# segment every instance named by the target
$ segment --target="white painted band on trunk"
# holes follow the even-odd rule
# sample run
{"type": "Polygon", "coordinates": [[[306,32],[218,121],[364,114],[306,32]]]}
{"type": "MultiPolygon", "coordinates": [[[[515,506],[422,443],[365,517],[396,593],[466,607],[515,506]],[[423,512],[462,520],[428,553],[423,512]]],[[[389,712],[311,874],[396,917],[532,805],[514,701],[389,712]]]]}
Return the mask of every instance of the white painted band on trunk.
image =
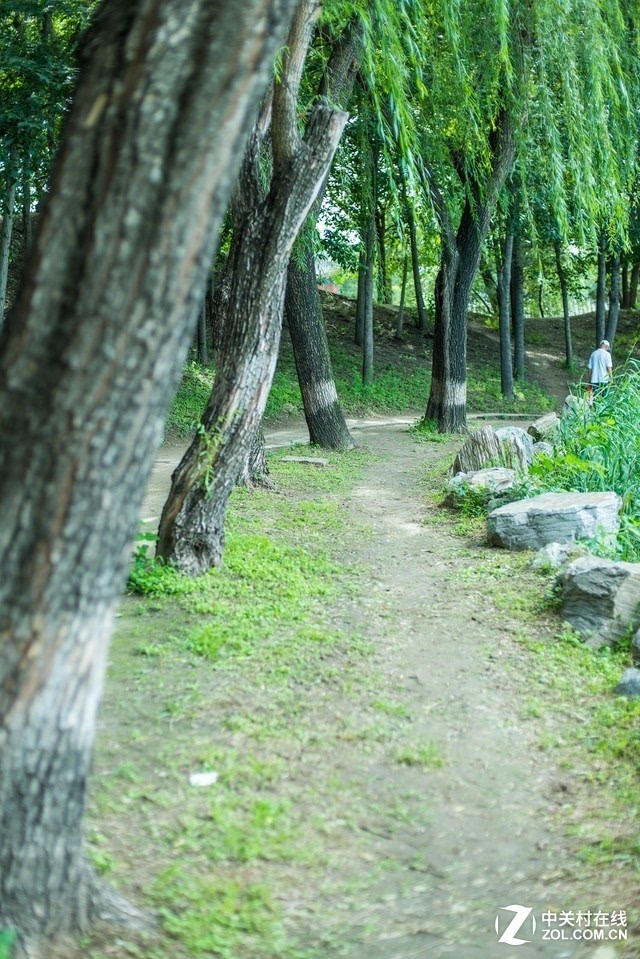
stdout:
{"type": "Polygon", "coordinates": [[[444,401],[446,406],[466,406],[467,387],[466,382],[449,382],[444,385],[444,401]]]}
{"type": "Polygon", "coordinates": [[[312,416],[320,410],[331,406],[338,401],[338,397],[334,381],[320,381],[309,384],[305,390],[309,412],[312,416]]]}

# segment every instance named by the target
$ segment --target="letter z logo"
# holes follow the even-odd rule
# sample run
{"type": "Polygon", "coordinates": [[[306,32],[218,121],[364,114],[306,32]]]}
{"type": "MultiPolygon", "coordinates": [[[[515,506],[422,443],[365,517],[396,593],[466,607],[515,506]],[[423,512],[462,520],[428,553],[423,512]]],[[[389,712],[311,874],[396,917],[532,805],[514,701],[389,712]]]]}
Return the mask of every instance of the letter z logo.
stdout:
{"type": "MultiPolygon", "coordinates": [[[[499,915],[496,916],[495,925],[496,934],[499,935],[499,942],[514,946],[524,944],[532,940],[517,938],[516,936],[532,912],[532,908],[514,904],[506,907],[501,907],[502,911],[509,911],[515,914],[513,918],[501,936],[499,934],[499,915]]],[[[532,935],[535,933],[536,925],[535,917],[532,915],[532,935]]]]}

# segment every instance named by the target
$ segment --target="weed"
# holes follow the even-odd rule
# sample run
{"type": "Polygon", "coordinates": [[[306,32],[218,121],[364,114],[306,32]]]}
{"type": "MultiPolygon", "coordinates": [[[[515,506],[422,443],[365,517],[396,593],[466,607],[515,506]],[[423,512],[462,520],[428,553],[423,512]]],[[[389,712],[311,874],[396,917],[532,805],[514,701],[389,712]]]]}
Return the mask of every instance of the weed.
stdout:
{"type": "Polygon", "coordinates": [[[409,766],[419,766],[425,768],[434,768],[443,766],[443,759],[437,746],[429,741],[424,742],[414,746],[405,746],[398,749],[395,754],[395,761],[399,764],[409,766]]]}

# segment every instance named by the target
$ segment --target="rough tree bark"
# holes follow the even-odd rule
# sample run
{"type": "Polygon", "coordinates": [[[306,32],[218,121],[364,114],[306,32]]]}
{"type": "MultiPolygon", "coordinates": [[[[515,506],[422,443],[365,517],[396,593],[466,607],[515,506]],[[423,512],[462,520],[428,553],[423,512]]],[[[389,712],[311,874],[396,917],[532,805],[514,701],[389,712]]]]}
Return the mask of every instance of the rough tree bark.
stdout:
{"type": "Polygon", "coordinates": [[[354,334],[354,343],[358,346],[363,346],[364,340],[365,316],[365,304],[366,294],[365,290],[366,274],[366,256],[363,245],[359,257],[358,267],[357,288],[356,311],[354,334]]]}
{"type": "Polygon", "coordinates": [[[124,918],[128,908],[104,888],[89,869],[82,850],[82,820],[108,637],[126,572],[145,485],[161,438],[164,418],[190,342],[217,233],[248,131],[275,52],[283,42],[294,4],[291,0],[248,0],[240,7],[230,0],[111,0],[101,5],[82,48],[78,91],[67,121],[51,187],[22,287],[0,341],[0,499],[2,503],[0,603],[0,926],[18,930],[25,951],[32,954],[58,934],[84,928],[97,917],[124,918]]]}
{"type": "Polygon", "coordinates": [[[568,286],[562,258],[562,253],[560,240],[554,240],[554,249],[557,274],[561,292],[563,312],[565,340],[566,366],[570,368],[573,361],[572,338],[569,304],[568,286]]]}
{"type": "MultiPolygon", "coordinates": [[[[285,301],[285,311],[311,443],[326,449],[344,450],[352,448],[354,444],[347,427],[337,393],[316,279],[315,263],[313,253],[307,252],[305,267],[298,266],[293,256],[289,263],[285,301]]],[[[356,69],[362,47],[362,26],[354,23],[345,33],[333,51],[320,86],[319,95],[328,97],[332,103],[346,107],[352,92],[356,74],[356,69]]],[[[319,209],[326,185],[326,180],[316,199],[315,210],[319,209]]]]}
{"type": "Polygon", "coordinates": [[[301,0],[294,18],[279,76],[255,126],[242,162],[242,172],[233,202],[234,231],[230,255],[231,283],[213,391],[204,413],[200,430],[174,473],[171,490],[162,512],[157,553],[186,575],[198,574],[221,562],[224,539],[224,523],[228,498],[243,470],[255,430],[262,417],[275,368],[282,323],[287,268],[294,241],[325,178],[347,118],[345,113],[318,102],[309,118],[303,138],[298,131],[298,93],[304,62],[320,6],[316,0],[301,0]],[[269,191],[265,192],[260,165],[260,153],[266,132],[270,131],[273,167],[269,191]]]}
{"type": "Polygon", "coordinates": [[[503,113],[491,138],[493,162],[490,178],[481,192],[480,185],[460,172],[470,195],[465,205],[458,229],[455,231],[441,191],[430,176],[428,184],[442,229],[442,250],[440,267],[435,286],[435,319],[431,386],[425,419],[436,422],[440,432],[457,432],[466,430],[466,343],[468,306],[471,289],[479,264],[482,247],[498,197],[515,159],[515,145],[508,118],[503,113]]]}
{"type": "Polygon", "coordinates": [[[597,260],[597,274],[596,297],[595,320],[595,341],[597,349],[605,336],[605,305],[606,283],[607,266],[606,261],[606,236],[602,233],[599,240],[597,260]]]}
{"type": "Polygon", "coordinates": [[[313,253],[309,252],[306,259],[306,269],[301,268],[292,257],[288,270],[285,310],[311,443],[326,449],[344,450],[352,448],[354,444],[347,428],[336,390],[321,306],[315,282],[315,265],[313,253]]]}
{"type": "Polygon", "coordinates": [[[511,300],[510,296],[514,235],[510,229],[505,237],[504,248],[499,259],[497,274],[498,278],[497,288],[498,292],[499,316],[500,358],[501,380],[501,392],[504,398],[513,399],[513,371],[511,347],[511,300]]]}
{"type": "Polygon", "coordinates": [[[511,308],[514,344],[514,377],[516,381],[522,382],[525,377],[525,324],[524,301],[524,266],[522,246],[522,240],[517,231],[514,237],[514,242],[512,258],[511,285],[511,308]]]}

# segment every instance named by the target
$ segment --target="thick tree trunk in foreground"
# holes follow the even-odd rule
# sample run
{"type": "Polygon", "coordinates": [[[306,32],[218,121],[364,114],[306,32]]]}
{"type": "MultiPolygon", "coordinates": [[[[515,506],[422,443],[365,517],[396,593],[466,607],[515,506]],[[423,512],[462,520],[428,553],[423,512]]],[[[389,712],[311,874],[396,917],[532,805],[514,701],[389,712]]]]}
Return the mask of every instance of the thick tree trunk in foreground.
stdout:
{"type": "Polygon", "coordinates": [[[621,256],[619,250],[613,258],[611,264],[611,280],[609,302],[609,307],[606,325],[606,338],[609,342],[612,349],[617,329],[620,306],[620,268],[621,256]]]}
{"type": "Polygon", "coordinates": [[[511,308],[514,344],[514,357],[513,370],[515,380],[521,382],[525,377],[525,324],[524,301],[524,266],[522,248],[522,240],[516,232],[513,245],[511,280],[511,308]]]}
{"type": "Polygon", "coordinates": [[[306,269],[302,269],[292,258],[289,264],[285,304],[286,315],[311,443],[326,449],[344,450],[352,448],[354,444],[347,428],[336,390],[322,313],[322,308],[317,291],[314,257],[311,251],[307,256],[306,269]]]}
{"type": "Polygon", "coordinates": [[[231,284],[214,385],[199,431],[173,475],[172,487],[161,516],[157,553],[186,575],[197,575],[221,563],[224,540],[224,524],[228,498],[243,471],[254,432],[260,422],[266,403],[276,365],[282,321],[287,271],[292,246],[327,173],[347,118],[346,113],[318,104],[311,115],[303,140],[297,130],[297,99],[300,77],[319,7],[315,0],[302,0],[294,19],[280,81],[274,84],[271,130],[273,170],[269,192],[265,196],[259,161],[262,142],[268,126],[268,104],[264,106],[244,158],[240,184],[234,200],[234,234],[230,256],[231,284]]]}
{"type": "Polygon", "coordinates": [[[489,181],[481,192],[478,182],[469,181],[469,187],[475,199],[473,208],[469,200],[465,205],[457,232],[453,228],[443,195],[431,178],[429,186],[442,227],[443,236],[441,262],[435,289],[435,320],[431,388],[425,418],[436,422],[440,432],[458,432],[466,429],[466,349],[467,317],[471,288],[479,265],[482,245],[486,237],[497,199],[515,160],[515,147],[507,116],[503,115],[492,136],[493,166],[489,181]]]}
{"type": "Polygon", "coordinates": [[[595,311],[595,344],[597,348],[605,337],[605,305],[606,283],[607,266],[606,261],[606,239],[603,233],[600,238],[598,250],[597,266],[596,306],[595,311]]]}
{"type": "Polygon", "coordinates": [[[554,249],[557,274],[561,291],[564,324],[565,342],[566,364],[567,368],[571,367],[573,361],[572,338],[569,305],[568,286],[562,258],[562,254],[560,240],[554,241],[554,249]]]}
{"type": "Polygon", "coordinates": [[[145,485],[161,438],[165,415],[191,339],[216,236],[246,137],[275,52],[284,39],[293,4],[287,0],[247,0],[240,8],[229,0],[110,0],[101,7],[82,50],[80,80],[23,285],[0,342],[0,500],[2,504],[0,602],[0,928],[16,928],[30,954],[58,933],[84,929],[95,917],[127,913],[115,895],[106,894],[88,868],[82,850],[81,827],[108,636],[126,572],[145,485]]]}
{"type": "Polygon", "coordinates": [[[509,232],[505,239],[504,250],[498,273],[499,330],[500,346],[501,392],[503,397],[513,400],[513,372],[511,346],[511,317],[510,313],[511,297],[511,278],[514,237],[513,232],[509,232]]]}

